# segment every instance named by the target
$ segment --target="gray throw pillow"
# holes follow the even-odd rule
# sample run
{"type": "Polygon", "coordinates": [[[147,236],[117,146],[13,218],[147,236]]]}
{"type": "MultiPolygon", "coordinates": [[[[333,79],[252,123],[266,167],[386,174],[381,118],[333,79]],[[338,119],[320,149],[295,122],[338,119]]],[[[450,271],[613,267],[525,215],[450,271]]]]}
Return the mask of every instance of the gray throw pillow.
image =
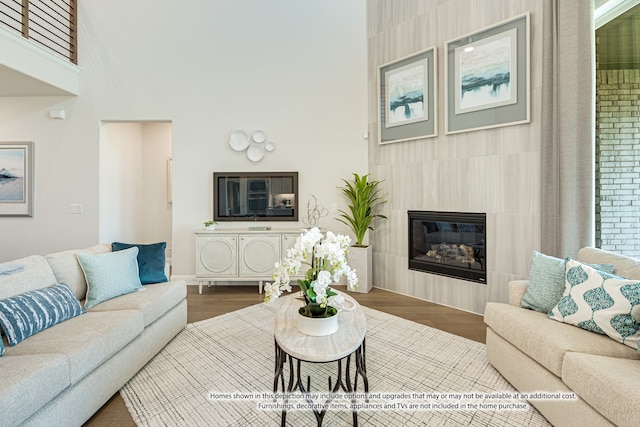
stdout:
{"type": "MultiPolygon", "coordinates": [[[[546,255],[534,250],[532,254],[532,261],[528,288],[521,302],[522,307],[545,313],[551,311],[558,303],[562,297],[565,289],[565,264],[566,260],[546,255]]],[[[614,266],[607,264],[591,264],[593,268],[609,273],[613,272],[614,266]]]]}

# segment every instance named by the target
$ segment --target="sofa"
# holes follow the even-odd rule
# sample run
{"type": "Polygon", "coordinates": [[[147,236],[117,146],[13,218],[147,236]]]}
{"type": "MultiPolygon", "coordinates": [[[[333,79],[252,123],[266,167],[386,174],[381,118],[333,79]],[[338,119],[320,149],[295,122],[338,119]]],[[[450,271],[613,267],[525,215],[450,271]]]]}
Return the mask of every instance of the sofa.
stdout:
{"type": "MultiPolygon", "coordinates": [[[[82,313],[40,331],[14,345],[9,344],[9,334],[5,330],[2,337],[4,352],[0,358],[0,423],[7,426],[24,425],[43,426],[41,425],[80,426],[108,401],[125,383],[185,327],[187,318],[186,285],[183,281],[143,284],[138,279],[135,291],[128,290],[125,294],[92,303],[87,309],[88,285],[95,294],[99,288],[97,279],[119,280],[119,274],[130,274],[131,248],[121,252],[112,251],[111,244],[101,244],[82,250],[72,250],[50,254],[45,256],[33,255],[0,265],[17,266],[15,271],[0,275],[0,302],[14,301],[24,296],[47,292],[50,287],[62,289],[81,306],[82,313]],[[105,261],[127,253],[127,271],[111,268],[105,261]],[[102,269],[87,270],[86,265],[79,262],[81,256],[91,260],[100,260],[102,269]]],[[[134,261],[139,252],[136,247],[134,261]]]]}
{"type": "MultiPolygon", "coordinates": [[[[634,426],[640,424],[640,388],[637,383],[640,376],[640,355],[635,347],[616,341],[609,336],[593,332],[569,323],[550,318],[550,314],[522,307],[528,291],[529,281],[521,280],[509,282],[509,303],[489,302],[486,307],[484,320],[487,326],[486,349],[489,362],[521,393],[534,393],[529,402],[535,407],[555,426],[634,426]],[[536,392],[548,393],[535,396],[536,392]]],[[[575,265],[580,263],[613,266],[613,277],[601,272],[601,276],[615,284],[617,279],[624,278],[640,281],[640,260],[591,247],[580,249],[575,265]]],[[[637,330],[638,306],[634,305],[630,312],[635,319],[633,327],[637,330]]],[[[573,285],[569,283],[569,267],[564,292],[565,297],[573,285]]],[[[634,286],[635,299],[640,298],[637,282],[634,286]]],[[[554,310],[558,309],[562,305],[559,301],[554,310]]]]}

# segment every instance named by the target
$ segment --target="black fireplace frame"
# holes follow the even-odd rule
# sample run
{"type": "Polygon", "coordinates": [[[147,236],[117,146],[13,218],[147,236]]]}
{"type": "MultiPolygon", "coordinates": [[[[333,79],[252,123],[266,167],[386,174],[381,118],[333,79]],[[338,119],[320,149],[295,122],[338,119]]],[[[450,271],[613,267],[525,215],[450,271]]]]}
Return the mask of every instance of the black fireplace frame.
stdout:
{"type": "Polygon", "coordinates": [[[474,212],[454,212],[432,211],[419,211],[411,210],[407,212],[408,214],[408,268],[411,270],[440,275],[474,282],[486,284],[486,214],[474,212]],[[454,266],[454,265],[431,262],[424,260],[418,260],[412,257],[413,245],[412,220],[431,221],[431,222],[442,221],[481,225],[484,231],[485,238],[482,257],[482,270],[476,270],[454,266]]]}

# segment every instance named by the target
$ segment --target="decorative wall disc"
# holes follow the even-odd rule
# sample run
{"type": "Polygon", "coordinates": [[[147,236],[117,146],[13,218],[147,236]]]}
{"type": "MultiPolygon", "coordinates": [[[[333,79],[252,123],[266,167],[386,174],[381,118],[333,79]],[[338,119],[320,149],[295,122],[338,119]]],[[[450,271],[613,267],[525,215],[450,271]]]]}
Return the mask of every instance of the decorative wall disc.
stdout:
{"type": "Polygon", "coordinates": [[[248,148],[247,152],[247,156],[249,160],[253,162],[257,162],[261,160],[264,156],[264,152],[263,147],[259,145],[254,143],[248,148]]]}
{"type": "Polygon", "coordinates": [[[271,152],[275,150],[275,143],[271,141],[267,141],[267,136],[265,132],[261,130],[256,130],[252,132],[250,138],[247,132],[240,130],[235,130],[230,133],[229,140],[229,145],[234,151],[241,152],[246,150],[246,154],[248,159],[253,162],[257,162],[263,159],[265,152],[271,152]]]}
{"type": "Polygon", "coordinates": [[[266,139],[266,135],[263,131],[259,130],[255,130],[257,131],[254,131],[252,136],[252,140],[257,143],[263,143],[266,139]]]}
{"type": "Polygon", "coordinates": [[[249,147],[250,143],[247,133],[241,130],[236,130],[231,133],[229,139],[229,144],[232,149],[239,152],[243,151],[249,147]]]}

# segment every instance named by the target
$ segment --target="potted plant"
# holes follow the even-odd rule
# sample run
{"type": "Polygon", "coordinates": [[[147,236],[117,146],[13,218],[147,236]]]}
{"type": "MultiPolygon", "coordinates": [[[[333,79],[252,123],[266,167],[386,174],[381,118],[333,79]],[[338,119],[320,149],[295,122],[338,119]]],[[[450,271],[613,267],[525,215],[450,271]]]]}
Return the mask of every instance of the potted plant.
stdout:
{"type": "Polygon", "coordinates": [[[337,312],[344,307],[344,298],[332,289],[330,285],[339,282],[342,276],[346,276],[349,288],[353,290],[359,281],[355,271],[351,269],[347,263],[346,256],[351,240],[349,236],[327,232],[325,238],[319,228],[315,227],[304,232],[298,237],[294,246],[288,251],[285,259],[275,264],[276,271],[273,275],[273,283],[265,283],[265,304],[278,298],[284,291],[291,292],[290,278],[297,275],[303,264],[311,266],[306,273],[305,278],[297,280],[306,304],[300,308],[298,327],[302,332],[311,335],[327,335],[336,331],[338,326],[337,319],[337,312]],[[309,321],[305,319],[326,319],[323,321],[309,321]]]}
{"type": "Polygon", "coordinates": [[[218,224],[214,221],[209,220],[204,222],[205,229],[209,230],[211,231],[216,229],[217,225],[218,224]]]}
{"type": "Polygon", "coordinates": [[[339,188],[349,201],[348,207],[349,211],[338,210],[340,216],[336,219],[348,226],[355,235],[356,241],[349,253],[348,258],[349,264],[358,271],[361,286],[356,291],[369,292],[372,287],[372,248],[364,243],[364,239],[368,230],[374,231],[373,222],[378,219],[387,219],[384,215],[376,213],[374,211],[386,202],[380,195],[382,181],[376,180],[369,180],[369,174],[361,176],[353,172],[353,180],[349,181],[343,178],[344,185],[339,188]]]}

